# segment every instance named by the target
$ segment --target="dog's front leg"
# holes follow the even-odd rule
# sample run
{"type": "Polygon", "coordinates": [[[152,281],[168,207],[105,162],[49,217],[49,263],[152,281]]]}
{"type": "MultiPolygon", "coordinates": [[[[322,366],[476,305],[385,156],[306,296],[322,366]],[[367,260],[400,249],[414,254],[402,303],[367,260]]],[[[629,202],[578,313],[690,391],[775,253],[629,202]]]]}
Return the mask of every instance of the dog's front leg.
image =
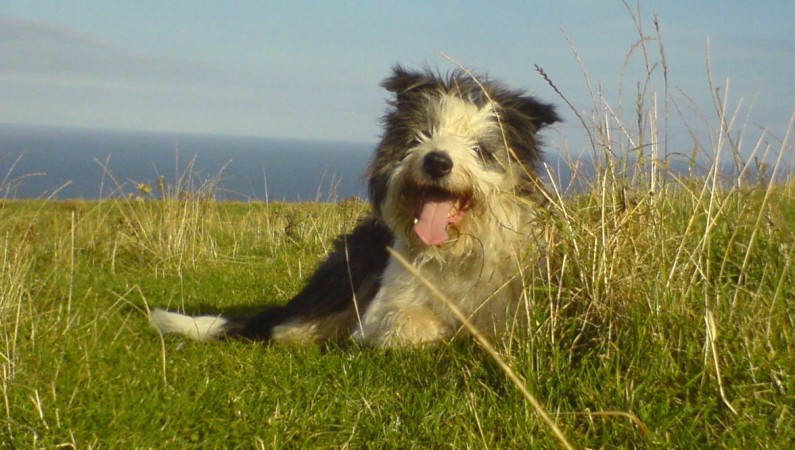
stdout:
{"type": "Polygon", "coordinates": [[[448,324],[444,323],[431,307],[432,301],[431,294],[418,280],[391,257],[382,280],[382,286],[362,318],[360,326],[353,336],[364,344],[386,347],[400,347],[422,345],[438,341],[452,335],[452,329],[448,324]]]}

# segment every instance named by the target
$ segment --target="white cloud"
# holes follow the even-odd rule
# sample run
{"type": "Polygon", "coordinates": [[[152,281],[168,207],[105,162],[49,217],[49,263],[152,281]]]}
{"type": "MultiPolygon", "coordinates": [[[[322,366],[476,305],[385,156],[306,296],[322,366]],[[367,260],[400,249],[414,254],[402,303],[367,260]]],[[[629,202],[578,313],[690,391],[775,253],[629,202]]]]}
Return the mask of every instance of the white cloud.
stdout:
{"type": "MultiPolygon", "coordinates": [[[[357,94],[331,77],[316,79],[297,78],[283,70],[269,71],[243,61],[231,68],[214,62],[162,57],[125,51],[100,39],[75,31],[47,24],[0,17],[0,98],[4,99],[0,112],[0,123],[21,123],[219,133],[368,140],[374,138],[377,114],[343,106],[341,99],[357,94]],[[366,130],[344,130],[336,122],[341,115],[352,117],[349,122],[353,128],[365,126],[366,130]]],[[[378,90],[374,82],[371,92],[378,90]]]]}
{"type": "Polygon", "coordinates": [[[0,16],[0,44],[19,43],[46,43],[64,45],[91,47],[108,47],[108,44],[102,40],[70,29],[47,23],[26,20],[15,18],[0,16]]]}
{"type": "Polygon", "coordinates": [[[209,65],[188,61],[178,61],[133,54],[116,49],[100,39],[85,35],[75,31],[47,24],[0,17],[0,53],[3,57],[0,61],[0,80],[35,84],[39,83],[72,84],[90,85],[96,83],[104,85],[118,83],[128,86],[133,83],[145,85],[153,83],[166,83],[182,87],[187,82],[194,83],[211,82],[230,76],[209,65]]]}

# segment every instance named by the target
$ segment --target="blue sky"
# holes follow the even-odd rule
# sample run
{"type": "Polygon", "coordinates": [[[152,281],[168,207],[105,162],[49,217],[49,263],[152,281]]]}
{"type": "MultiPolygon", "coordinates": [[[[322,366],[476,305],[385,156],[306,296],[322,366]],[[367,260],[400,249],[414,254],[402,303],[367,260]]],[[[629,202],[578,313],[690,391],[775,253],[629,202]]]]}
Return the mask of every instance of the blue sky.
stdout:
{"type": "MultiPolygon", "coordinates": [[[[602,87],[609,102],[617,106],[622,79],[625,107],[631,107],[636,81],[642,77],[640,59],[633,59],[622,78],[624,58],[639,36],[622,1],[594,0],[456,2],[410,1],[394,2],[282,1],[211,2],[205,1],[27,1],[0,2],[0,123],[37,124],[358,141],[377,141],[386,94],[377,86],[396,62],[415,68],[426,64],[447,71],[455,66],[439,54],[444,52],[469,67],[556,104],[563,103],[533,68],[539,64],[579,111],[591,111],[590,92],[567,39],[573,43],[593,85],[602,87]]],[[[641,1],[644,30],[653,35],[652,17],[659,16],[672,96],[681,106],[691,102],[708,113],[712,112],[706,73],[706,44],[709,39],[713,77],[721,87],[730,78],[730,100],[751,109],[751,126],[766,126],[781,137],[795,106],[795,1],[641,1]]],[[[561,136],[578,129],[574,113],[561,107],[566,122],[556,129],[561,136]]],[[[655,57],[658,47],[650,42],[655,57]]]]}

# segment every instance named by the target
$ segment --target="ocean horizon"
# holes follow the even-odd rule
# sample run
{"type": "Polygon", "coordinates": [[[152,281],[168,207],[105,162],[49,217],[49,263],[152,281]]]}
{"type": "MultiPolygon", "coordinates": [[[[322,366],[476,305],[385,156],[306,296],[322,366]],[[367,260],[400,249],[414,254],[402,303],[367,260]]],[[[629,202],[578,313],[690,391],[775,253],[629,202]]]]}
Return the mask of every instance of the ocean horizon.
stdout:
{"type": "MultiPolygon", "coordinates": [[[[367,198],[367,190],[363,176],[376,143],[325,141],[259,137],[212,135],[172,132],[95,129],[0,124],[0,199],[98,199],[126,197],[132,195],[156,198],[178,195],[182,192],[205,192],[219,200],[304,202],[309,201],[334,201],[354,197],[367,198]]],[[[577,165],[578,177],[573,177],[570,159],[548,151],[544,159],[552,170],[555,186],[565,192],[581,191],[596,174],[590,158],[579,158],[577,165]]],[[[705,175],[710,165],[697,165],[685,160],[671,160],[669,170],[676,174],[705,175]]],[[[723,182],[731,185],[738,169],[727,164],[722,167],[723,182]]],[[[752,171],[745,175],[751,177],[759,174],[752,171]]]]}
{"type": "Polygon", "coordinates": [[[142,194],[139,186],[146,185],[153,189],[149,195],[159,197],[158,186],[168,186],[170,190],[198,191],[209,188],[218,200],[259,201],[329,201],[356,196],[366,197],[366,188],[362,176],[376,143],[360,143],[182,133],[95,129],[0,124],[0,198],[98,199],[142,194]]]}

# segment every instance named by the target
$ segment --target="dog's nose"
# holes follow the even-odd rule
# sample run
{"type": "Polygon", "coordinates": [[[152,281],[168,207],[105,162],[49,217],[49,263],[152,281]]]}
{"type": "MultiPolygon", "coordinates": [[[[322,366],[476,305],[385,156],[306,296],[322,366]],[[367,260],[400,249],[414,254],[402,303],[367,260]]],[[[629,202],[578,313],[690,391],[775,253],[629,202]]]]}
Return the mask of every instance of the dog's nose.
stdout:
{"type": "Polygon", "coordinates": [[[441,178],[447,175],[451,172],[453,166],[453,162],[449,155],[445,152],[436,150],[425,155],[423,162],[423,170],[431,177],[435,179],[441,178]]]}

